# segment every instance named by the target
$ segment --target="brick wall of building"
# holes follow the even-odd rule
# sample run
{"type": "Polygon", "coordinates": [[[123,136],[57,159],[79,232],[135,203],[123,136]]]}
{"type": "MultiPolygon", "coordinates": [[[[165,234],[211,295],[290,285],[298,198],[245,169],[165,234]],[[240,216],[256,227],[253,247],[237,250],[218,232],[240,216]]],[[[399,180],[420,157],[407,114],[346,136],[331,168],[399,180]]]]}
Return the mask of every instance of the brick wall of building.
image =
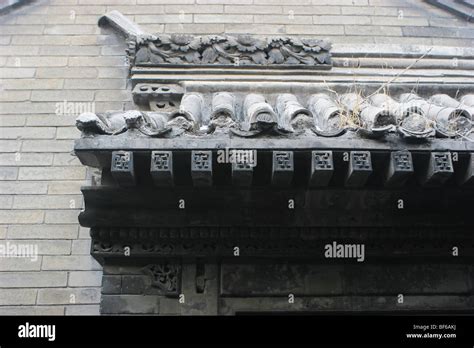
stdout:
{"type": "Polygon", "coordinates": [[[59,110],[60,105],[93,106],[96,112],[133,108],[124,56],[125,42],[111,31],[97,27],[98,17],[110,10],[118,10],[150,32],[170,32],[201,34],[216,33],[271,35],[287,34],[330,38],[335,43],[412,44],[462,46],[472,47],[474,42],[474,25],[458,19],[452,15],[418,0],[130,0],[38,0],[0,16],[0,242],[5,243],[38,245],[39,257],[35,260],[24,258],[0,258],[0,314],[98,314],[102,273],[100,265],[89,256],[90,243],[89,230],[78,226],[77,216],[82,206],[80,187],[88,178],[88,172],[72,154],[73,142],[79,135],[74,125],[76,115],[59,110]]]}

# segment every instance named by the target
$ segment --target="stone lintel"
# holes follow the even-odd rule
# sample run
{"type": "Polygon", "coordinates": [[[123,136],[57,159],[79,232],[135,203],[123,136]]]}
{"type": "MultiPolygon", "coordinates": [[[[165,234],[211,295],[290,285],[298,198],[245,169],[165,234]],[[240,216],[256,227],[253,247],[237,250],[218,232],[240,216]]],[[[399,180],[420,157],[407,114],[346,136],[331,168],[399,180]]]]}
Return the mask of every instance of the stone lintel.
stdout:
{"type": "Polygon", "coordinates": [[[371,155],[369,151],[351,151],[349,155],[349,164],[345,184],[346,187],[363,187],[366,183],[368,179],[372,172],[372,168],[371,155]]]}
{"type": "Polygon", "coordinates": [[[327,186],[332,177],[334,170],[333,155],[332,151],[312,151],[311,156],[311,164],[310,183],[309,183],[311,187],[320,187],[327,186]]]}
{"type": "Polygon", "coordinates": [[[213,171],[212,166],[212,151],[191,151],[191,175],[193,182],[194,186],[211,186],[213,181],[212,178],[213,171]]]}
{"type": "Polygon", "coordinates": [[[385,183],[385,186],[390,187],[398,187],[403,185],[406,181],[414,172],[414,167],[412,157],[410,151],[395,151],[390,153],[390,158],[389,162],[387,175],[385,183]]]}

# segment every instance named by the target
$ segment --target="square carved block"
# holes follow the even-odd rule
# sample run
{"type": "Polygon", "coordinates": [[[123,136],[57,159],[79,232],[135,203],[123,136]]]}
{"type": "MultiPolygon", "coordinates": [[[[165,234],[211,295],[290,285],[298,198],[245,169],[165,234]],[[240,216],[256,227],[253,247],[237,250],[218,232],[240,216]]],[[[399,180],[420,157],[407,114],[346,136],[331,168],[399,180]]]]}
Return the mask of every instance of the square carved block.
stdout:
{"type": "Polygon", "coordinates": [[[334,170],[333,156],[332,151],[312,151],[311,156],[311,165],[310,182],[310,186],[314,187],[318,187],[327,186],[332,177],[334,170]]]}
{"type": "Polygon", "coordinates": [[[410,176],[414,171],[414,167],[411,154],[409,151],[395,151],[390,153],[390,158],[386,180],[386,186],[394,187],[403,185],[410,176]]]}
{"type": "Polygon", "coordinates": [[[237,186],[249,186],[252,184],[253,176],[253,166],[248,163],[243,163],[233,162],[232,165],[232,183],[237,186]]]}
{"type": "Polygon", "coordinates": [[[117,182],[121,186],[134,186],[136,183],[136,181],[134,169],[133,152],[127,151],[113,151],[111,161],[111,173],[113,177],[117,182]]]}
{"type": "Polygon", "coordinates": [[[422,183],[425,185],[438,185],[442,184],[451,177],[454,171],[452,160],[450,152],[431,152],[428,165],[426,172],[422,178],[422,183]]]}
{"type": "Polygon", "coordinates": [[[191,151],[191,174],[194,186],[212,186],[212,151],[191,151]]]}
{"type": "Polygon", "coordinates": [[[349,165],[345,183],[346,187],[360,187],[364,186],[372,172],[372,168],[371,155],[369,151],[351,151],[349,157],[349,165]]]}
{"type": "Polygon", "coordinates": [[[173,157],[171,151],[152,151],[151,155],[150,172],[154,182],[158,186],[173,186],[173,157]]]}
{"type": "Polygon", "coordinates": [[[272,184],[278,186],[289,186],[293,178],[294,168],[293,151],[273,151],[272,170],[272,184]]]}

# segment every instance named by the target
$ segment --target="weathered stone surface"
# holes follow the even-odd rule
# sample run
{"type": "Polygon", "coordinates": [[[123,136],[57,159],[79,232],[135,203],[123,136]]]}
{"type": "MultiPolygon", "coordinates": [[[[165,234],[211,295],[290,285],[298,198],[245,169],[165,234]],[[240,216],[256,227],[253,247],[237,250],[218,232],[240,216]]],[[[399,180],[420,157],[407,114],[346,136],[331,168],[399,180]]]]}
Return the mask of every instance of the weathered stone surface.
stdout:
{"type": "Polygon", "coordinates": [[[131,295],[103,295],[101,302],[101,313],[104,314],[159,314],[159,297],[155,296],[131,295]]]}
{"type": "MultiPolygon", "coordinates": [[[[329,51],[331,46],[327,40],[303,39],[291,37],[279,37],[262,39],[248,35],[234,37],[229,35],[196,37],[189,36],[159,34],[155,36],[145,32],[137,25],[129,20],[117,11],[112,11],[100,18],[100,24],[109,24],[129,38],[133,39],[130,52],[131,63],[135,65],[172,64],[215,65],[232,65],[236,66],[247,65],[291,65],[295,67],[302,65],[313,67],[330,66],[331,58],[329,51]]],[[[194,23],[227,23],[253,21],[253,16],[241,15],[221,16],[200,14],[194,16],[194,23]]],[[[150,16],[136,16],[136,21],[147,22],[150,16]]],[[[165,16],[160,17],[166,23],[170,17],[175,23],[175,16],[165,16]]],[[[181,22],[185,22],[192,17],[181,16],[181,22]]],[[[156,15],[152,19],[156,21],[156,15]]]]}
{"type": "Polygon", "coordinates": [[[54,195],[69,194],[75,194],[80,192],[80,188],[85,185],[83,181],[69,181],[65,182],[59,181],[57,182],[50,182],[48,185],[48,194],[54,195]]]}
{"type": "Polygon", "coordinates": [[[17,195],[14,200],[13,205],[13,209],[42,209],[40,208],[49,209],[76,209],[81,208],[82,204],[81,196],[77,195],[46,196],[38,195],[17,195]]]}
{"type": "Polygon", "coordinates": [[[36,289],[0,289],[0,306],[11,305],[34,305],[36,301],[37,291],[36,289]]]}
{"type": "Polygon", "coordinates": [[[208,186],[212,185],[213,163],[212,156],[212,152],[208,151],[191,151],[191,174],[194,186],[208,186]]]}
{"type": "Polygon", "coordinates": [[[104,275],[102,279],[102,293],[105,294],[121,294],[122,279],[120,275],[116,276],[108,275],[104,275]]]}
{"type": "Polygon", "coordinates": [[[38,249],[37,250],[39,255],[69,255],[71,252],[71,241],[67,240],[56,240],[52,239],[48,240],[28,239],[19,239],[17,240],[13,238],[9,238],[9,242],[19,245],[31,245],[38,249]]]}
{"type": "MultiPolygon", "coordinates": [[[[258,90],[253,93],[242,93],[234,83],[228,83],[221,92],[214,94],[213,90],[202,89],[204,93],[186,92],[175,86],[182,76],[177,75],[177,83],[162,86],[155,84],[137,84],[133,92],[135,101],[143,105],[148,105],[149,111],[113,111],[102,113],[84,112],[77,119],[76,124],[85,136],[111,135],[115,137],[123,133],[135,138],[136,131],[152,138],[166,138],[183,137],[191,134],[202,140],[229,138],[237,136],[243,138],[262,137],[268,134],[283,139],[292,140],[296,137],[320,138],[343,137],[347,132],[370,141],[396,134],[403,139],[425,140],[431,138],[461,138],[469,135],[472,128],[470,121],[473,107],[462,103],[459,98],[447,97],[460,106],[440,106],[437,98],[425,98],[413,93],[402,93],[403,89],[394,92],[390,95],[368,91],[366,96],[353,93],[343,93],[338,97],[323,92],[320,86],[304,88],[292,94],[284,93],[285,89],[280,87],[268,90],[258,90]],[[215,97],[227,95],[232,102],[216,105],[215,97]],[[227,92],[226,89],[238,90],[234,93],[227,92]],[[140,91],[143,88],[152,91],[140,91]]],[[[343,89],[344,85],[337,85],[336,89],[343,89]]],[[[183,72],[182,79],[187,77],[183,72]]]]}
{"type": "Polygon", "coordinates": [[[18,168],[2,167],[0,167],[0,179],[2,180],[9,181],[16,180],[18,176],[18,168]]]}
{"type": "Polygon", "coordinates": [[[101,268],[99,264],[90,256],[44,256],[43,260],[42,269],[45,270],[100,270],[101,268]]]}
{"type": "Polygon", "coordinates": [[[470,153],[467,157],[464,162],[463,168],[457,171],[457,178],[458,182],[462,185],[471,185],[474,181],[474,153],[470,153]]]}
{"type": "Polygon", "coordinates": [[[58,239],[56,240],[65,239],[73,239],[77,238],[78,232],[78,227],[75,225],[10,225],[8,228],[8,238],[15,239],[58,239]]]}
{"type": "Polygon", "coordinates": [[[91,250],[91,240],[89,239],[82,239],[78,240],[73,240],[72,243],[72,247],[71,254],[74,255],[89,255],[91,250]]]}
{"type": "Polygon", "coordinates": [[[250,164],[246,163],[240,163],[234,162],[236,163],[232,163],[232,181],[233,185],[240,186],[249,186],[252,184],[253,176],[254,171],[252,166],[250,164]]]}
{"type": "Polygon", "coordinates": [[[69,272],[68,285],[70,287],[76,287],[80,286],[89,287],[100,287],[102,284],[102,271],[73,271],[69,272]]]}
{"type": "Polygon", "coordinates": [[[0,315],[8,316],[13,315],[38,316],[57,316],[64,315],[65,311],[64,306],[59,305],[51,306],[43,305],[39,306],[31,305],[21,305],[15,306],[0,306],[0,315]]]}
{"type": "Polygon", "coordinates": [[[441,184],[447,180],[453,174],[454,170],[450,152],[433,152],[430,156],[426,172],[422,175],[420,177],[421,182],[425,185],[437,185],[441,184]]]}
{"type": "Polygon", "coordinates": [[[74,315],[95,316],[100,315],[100,306],[98,305],[72,305],[70,306],[66,306],[65,311],[65,315],[74,315]]]}
{"type": "Polygon", "coordinates": [[[342,287],[341,268],[337,266],[320,266],[304,264],[267,264],[258,263],[253,265],[235,264],[223,264],[221,270],[221,295],[242,297],[243,296],[288,296],[288,294],[301,295],[334,295],[342,293],[342,287]]]}
{"type": "Polygon", "coordinates": [[[288,304],[288,297],[261,297],[249,298],[244,301],[239,298],[224,298],[220,299],[220,314],[231,315],[245,313],[295,313],[300,312],[304,313],[339,312],[348,310],[354,313],[360,312],[364,313],[368,307],[371,311],[408,313],[412,311],[440,310],[442,308],[450,308],[448,310],[463,311],[471,306],[472,297],[468,296],[454,296],[448,295],[432,296],[415,295],[404,297],[404,304],[397,303],[397,296],[355,296],[349,297],[345,296],[317,297],[295,297],[294,303],[288,304]]]}
{"type": "Polygon", "coordinates": [[[338,296],[314,297],[301,297],[295,296],[294,303],[289,304],[288,295],[279,297],[258,297],[248,298],[244,301],[239,298],[221,298],[219,302],[219,314],[226,315],[232,315],[246,313],[289,313],[304,312],[309,313],[313,312],[316,313],[328,311],[341,311],[346,310],[351,307],[351,298],[338,296]]]}
{"type": "Polygon", "coordinates": [[[62,180],[65,178],[72,180],[84,180],[85,178],[86,169],[82,167],[21,167],[19,171],[19,175],[18,180],[62,180]]]}
{"type": "Polygon", "coordinates": [[[100,296],[100,288],[67,288],[65,289],[39,289],[37,303],[40,304],[92,304],[98,303],[100,296]]]}

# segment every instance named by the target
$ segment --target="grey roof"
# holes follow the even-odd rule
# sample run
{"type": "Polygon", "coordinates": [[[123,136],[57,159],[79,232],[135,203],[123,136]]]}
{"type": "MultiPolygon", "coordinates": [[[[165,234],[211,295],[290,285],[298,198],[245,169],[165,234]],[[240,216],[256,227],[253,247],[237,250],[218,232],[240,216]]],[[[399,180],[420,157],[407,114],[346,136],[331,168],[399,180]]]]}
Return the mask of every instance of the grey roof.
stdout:
{"type": "MultiPolygon", "coordinates": [[[[444,94],[437,94],[425,99],[413,93],[404,93],[395,98],[379,93],[363,96],[357,93],[347,93],[339,95],[321,93],[304,96],[286,93],[274,95],[223,92],[202,94],[202,93],[185,93],[177,105],[165,100],[161,101],[151,98],[149,104],[151,111],[113,111],[100,114],[84,113],[77,118],[77,126],[85,136],[94,135],[116,135],[128,132],[133,136],[141,136],[166,138],[189,135],[200,137],[215,134],[226,134],[239,137],[252,137],[267,134],[280,137],[294,137],[302,134],[327,137],[339,136],[347,131],[354,131],[363,136],[370,137],[380,137],[393,132],[407,138],[454,137],[465,138],[471,134],[474,111],[474,94],[468,94],[456,99],[444,94]]],[[[144,92],[153,86],[140,85],[137,87],[144,92]]]]}

